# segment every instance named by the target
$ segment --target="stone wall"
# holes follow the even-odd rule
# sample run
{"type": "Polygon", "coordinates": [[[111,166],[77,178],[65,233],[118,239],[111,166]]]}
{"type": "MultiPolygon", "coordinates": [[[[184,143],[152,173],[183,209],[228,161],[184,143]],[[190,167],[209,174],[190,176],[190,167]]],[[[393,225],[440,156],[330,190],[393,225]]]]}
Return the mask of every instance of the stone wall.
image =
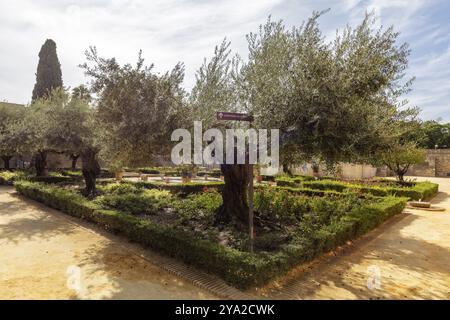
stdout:
{"type": "MultiPolygon", "coordinates": [[[[348,179],[366,179],[373,178],[377,172],[377,168],[370,165],[364,164],[340,163],[337,167],[335,172],[327,172],[325,165],[321,164],[319,167],[319,176],[337,176],[341,178],[348,179]]],[[[300,175],[304,175],[313,176],[314,172],[311,163],[304,163],[304,164],[292,167],[291,169],[292,173],[300,175]]],[[[266,169],[262,167],[261,172],[262,174],[273,175],[278,172],[270,172],[266,169]]],[[[282,171],[280,167],[280,174],[282,171]]]]}
{"type": "Polygon", "coordinates": [[[424,163],[412,166],[408,171],[407,175],[415,176],[444,177],[450,177],[450,149],[427,149],[426,161],[424,163]]]}
{"type": "MultiPolygon", "coordinates": [[[[47,166],[49,169],[64,168],[71,168],[71,161],[67,155],[61,154],[49,153],[47,159],[47,166]]],[[[15,168],[24,168],[29,167],[32,160],[32,156],[25,156],[21,157],[13,157],[10,161],[10,168],[14,169],[15,168]]],[[[81,168],[81,160],[79,157],[77,164],[77,168],[81,168]]],[[[4,163],[0,158],[0,169],[4,169],[4,163]]]]}

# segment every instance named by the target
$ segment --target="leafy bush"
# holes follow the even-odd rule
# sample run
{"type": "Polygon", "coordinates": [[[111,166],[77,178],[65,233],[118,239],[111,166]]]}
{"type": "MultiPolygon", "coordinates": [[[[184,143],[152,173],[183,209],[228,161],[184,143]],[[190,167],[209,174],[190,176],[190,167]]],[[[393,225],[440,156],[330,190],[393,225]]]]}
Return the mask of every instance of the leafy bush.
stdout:
{"type": "Polygon", "coordinates": [[[26,173],[22,171],[0,171],[0,185],[13,185],[14,181],[15,181],[27,178],[26,177],[26,173]]]}
{"type": "Polygon", "coordinates": [[[78,178],[82,178],[82,171],[80,170],[64,170],[60,172],[61,174],[61,175],[69,177],[78,178]]]}
{"type": "Polygon", "coordinates": [[[110,183],[108,184],[99,186],[97,189],[103,193],[111,194],[120,195],[131,193],[135,194],[142,193],[143,189],[133,184],[129,183],[110,183]]]}
{"type": "Polygon", "coordinates": [[[169,184],[162,182],[141,182],[126,182],[134,184],[137,188],[151,189],[155,189],[166,190],[178,195],[182,196],[186,196],[190,194],[199,193],[212,190],[221,191],[225,183],[221,182],[204,182],[206,183],[195,182],[175,184],[169,184]]]}
{"type": "Polygon", "coordinates": [[[47,176],[30,176],[26,179],[35,182],[40,182],[48,184],[64,184],[73,183],[73,182],[78,179],[72,177],[59,175],[51,175],[47,176]]]}
{"type": "Polygon", "coordinates": [[[295,183],[292,179],[286,178],[276,178],[275,181],[278,187],[279,186],[284,186],[296,188],[301,186],[296,182],[295,183]]]}
{"type": "Polygon", "coordinates": [[[180,217],[181,223],[188,220],[197,219],[204,219],[208,223],[212,223],[214,218],[214,214],[218,208],[222,205],[222,198],[220,193],[214,192],[206,192],[199,194],[193,194],[188,196],[184,199],[181,199],[172,203],[173,207],[180,217]]]}
{"type": "Polygon", "coordinates": [[[209,171],[201,171],[197,172],[197,176],[201,177],[202,176],[209,175],[207,176],[219,178],[222,174],[221,170],[219,169],[213,169],[209,171]]]}
{"type": "Polygon", "coordinates": [[[280,190],[286,190],[292,193],[299,195],[315,196],[334,195],[338,195],[341,193],[336,191],[330,190],[316,190],[308,188],[299,187],[271,186],[270,186],[259,185],[255,187],[256,190],[260,190],[266,188],[273,191],[280,190]]]}
{"type": "Polygon", "coordinates": [[[125,190],[116,187],[115,193],[101,196],[94,201],[106,209],[114,209],[122,211],[126,213],[135,214],[154,214],[163,208],[168,206],[170,202],[171,196],[168,191],[152,190],[146,190],[142,192],[128,193],[120,193],[125,190]],[[116,191],[120,190],[120,192],[116,191]]]}
{"type": "Polygon", "coordinates": [[[315,177],[302,175],[290,176],[283,175],[276,178],[275,181],[276,182],[278,186],[301,187],[301,184],[306,181],[315,181],[316,179],[315,177]]]}

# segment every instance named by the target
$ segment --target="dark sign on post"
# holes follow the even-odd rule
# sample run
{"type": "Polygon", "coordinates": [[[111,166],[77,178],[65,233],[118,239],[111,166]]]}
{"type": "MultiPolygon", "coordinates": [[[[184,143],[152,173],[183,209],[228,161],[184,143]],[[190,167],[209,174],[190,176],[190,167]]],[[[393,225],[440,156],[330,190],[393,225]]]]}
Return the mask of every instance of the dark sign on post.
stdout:
{"type": "Polygon", "coordinates": [[[253,120],[253,116],[246,114],[242,113],[222,112],[217,112],[217,119],[220,120],[242,121],[247,121],[252,122],[253,120]]]}

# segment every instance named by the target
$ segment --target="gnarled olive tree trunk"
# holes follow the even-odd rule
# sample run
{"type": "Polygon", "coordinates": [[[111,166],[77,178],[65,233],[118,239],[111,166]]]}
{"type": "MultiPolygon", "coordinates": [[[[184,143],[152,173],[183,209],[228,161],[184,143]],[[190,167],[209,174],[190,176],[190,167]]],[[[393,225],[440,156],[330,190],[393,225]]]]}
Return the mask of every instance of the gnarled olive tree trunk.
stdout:
{"type": "Polygon", "coordinates": [[[90,197],[94,197],[96,194],[96,179],[100,172],[100,166],[97,160],[97,151],[92,148],[86,148],[81,152],[82,168],[82,172],[85,182],[86,186],[85,191],[85,196],[90,197]]]}
{"type": "Polygon", "coordinates": [[[34,159],[35,166],[36,172],[36,176],[47,176],[48,171],[47,170],[47,159],[48,151],[44,150],[43,151],[39,151],[35,154],[34,159]]]}
{"type": "Polygon", "coordinates": [[[6,170],[10,170],[10,161],[12,157],[13,156],[2,156],[1,159],[3,160],[4,164],[4,169],[6,170]]]}
{"type": "Polygon", "coordinates": [[[249,209],[247,200],[249,180],[249,170],[250,166],[246,164],[226,165],[226,164],[221,165],[221,169],[225,182],[224,188],[222,192],[223,204],[216,213],[216,222],[221,223],[227,223],[233,221],[239,225],[244,226],[248,223],[248,219],[249,209]]]}

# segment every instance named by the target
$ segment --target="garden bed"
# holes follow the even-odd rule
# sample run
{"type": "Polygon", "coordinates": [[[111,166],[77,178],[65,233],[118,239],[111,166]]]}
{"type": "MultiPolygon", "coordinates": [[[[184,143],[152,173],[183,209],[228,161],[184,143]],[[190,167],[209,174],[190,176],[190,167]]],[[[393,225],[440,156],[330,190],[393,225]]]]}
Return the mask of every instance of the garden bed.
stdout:
{"type": "Polygon", "coordinates": [[[323,196],[310,196],[279,188],[264,187],[255,193],[255,216],[256,232],[255,253],[247,252],[248,242],[247,232],[232,225],[218,226],[214,225],[214,212],[221,204],[221,195],[212,189],[205,192],[185,195],[181,198],[177,192],[170,192],[156,188],[150,188],[144,183],[107,184],[99,187],[102,195],[91,201],[83,197],[76,191],[42,183],[26,181],[17,181],[14,185],[20,194],[38,201],[69,214],[99,224],[108,230],[121,233],[131,240],[220,276],[229,283],[241,288],[263,284],[275,277],[283,274],[297,264],[310,260],[369,231],[393,215],[400,213],[406,204],[406,198],[392,197],[359,197],[349,194],[327,194],[323,196]]]}

